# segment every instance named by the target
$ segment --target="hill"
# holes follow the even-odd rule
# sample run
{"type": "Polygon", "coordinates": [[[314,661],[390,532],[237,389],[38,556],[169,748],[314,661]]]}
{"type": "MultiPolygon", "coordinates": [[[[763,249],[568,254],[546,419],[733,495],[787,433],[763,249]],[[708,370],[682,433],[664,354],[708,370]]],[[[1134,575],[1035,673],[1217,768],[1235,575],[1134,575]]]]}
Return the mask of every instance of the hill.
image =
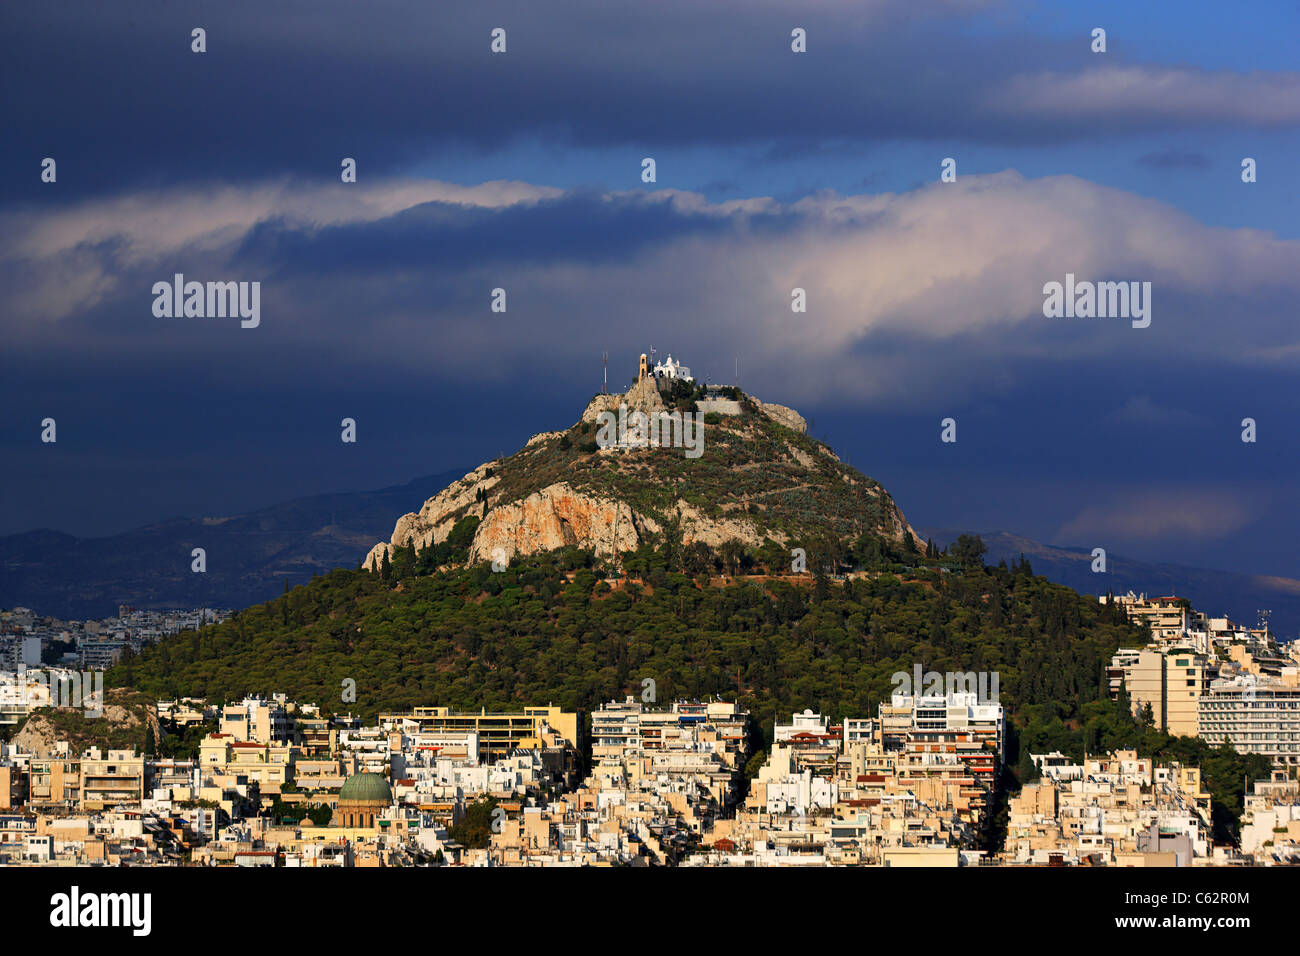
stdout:
{"type": "Polygon", "coordinates": [[[805,435],[802,418],[790,409],[760,401],[730,388],[723,399],[706,400],[703,389],[684,385],[663,395],[648,378],[621,395],[594,397],[578,422],[567,429],[537,434],[514,456],[482,465],[398,520],[389,539],[375,544],[363,564],[372,569],[401,548],[423,549],[445,543],[458,523],[466,521],[470,560],[500,560],[574,546],[608,559],[664,536],[682,548],[737,546],[785,551],[788,565],[792,548],[821,549],[834,561],[837,542],[852,542],[865,535],[901,545],[914,533],[896,504],[880,484],[840,461],[829,447],[805,435]],[[621,408],[627,413],[703,415],[700,453],[693,457],[680,447],[616,447],[601,440],[601,414],[621,408]]]}

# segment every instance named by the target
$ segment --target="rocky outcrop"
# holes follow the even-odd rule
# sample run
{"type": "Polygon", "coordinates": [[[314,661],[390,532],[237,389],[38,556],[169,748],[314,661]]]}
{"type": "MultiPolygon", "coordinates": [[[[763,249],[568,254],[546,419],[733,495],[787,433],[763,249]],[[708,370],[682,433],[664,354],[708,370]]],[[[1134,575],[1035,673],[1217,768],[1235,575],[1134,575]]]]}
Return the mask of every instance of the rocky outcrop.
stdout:
{"type": "Polygon", "coordinates": [[[783,405],[764,402],[758,399],[753,399],[759,409],[770,418],[780,424],[805,434],[807,430],[807,422],[799,413],[783,405]]]}
{"type": "Polygon", "coordinates": [[[12,745],[41,758],[52,756],[59,741],[67,741],[73,753],[79,753],[86,747],[99,744],[110,735],[118,736],[138,748],[144,747],[150,732],[158,742],[166,737],[152,701],[138,692],[121,688],[103,690],[102,713],[93,717],[81,708],[37,708],[11,741],[12,745]]]}
{"type": "Polygon", "coordinates": [[[417,550],[444,541],[457,520],[463,516],[465,509],[475,504],[480,491],[486,492],[499,482],[498,476],[486,474],[491,465],[486,462],[425,502],[419,512],[407,514],[398,519],[389,541],[376,543],[364,558],[363,566],[367,568],[378,567],[386,551],[406,547],[413,539],[417,550]]]}
{"type": "Polygon", "coordinates": [[[604,395],[596,395],[591,400],[580,418],[579,423],[591,422],[595,423],[600,413],[611,408],[612,401],[616,405],[618,396],[604,395]]]}
{"type": "Polygon", "coordinates": [[[646,532],[656,533],[661,529],[657,523],[638,514],[626,504],[577,492],[565,483],[549,485],[519,501],[493,508],[478,527],[470,552],[470,561],[508,561],[518,554],[531,554],[570,546],[588,549],[601,556],[636,549],[646,532]]]}
{"type": "MultiPolygon", "coordinates": [[[[636,549],[648,535],[658,534],[663,528],[656,519],[639,513],[627,504],[578,492],[563,482],[540,490],[521,501],[493,508],[478,529],[470,553],[470,561],[508,561],[518,554],[531,554],[566,547],[581,547],[603,557],[636,549]]],[[[684,501],[677,502],[676,512],[683,544],[700,542],[714,549],[733,539],[757,548],[765,538],[749,519],[706,516],[684,501]]]]}
{"type": "Polygon", "coordinates": [[[602,411],[617,412],[621,404],[627,404],[629,413],[640,410],[650,416],[667,410],[654,379],[647,377],[629,388],[627,392],[621,394],[597,395],[590,401],[579,422],[595,422],[602,411]]]}
{"type": "MultiPolygon", "coordinates": [[[[716,549],[728,540],[738,540],[747,546],[756,547],[763,543],[765,537],[750,520],[741,518],[714,518],[706,516],[683,500],[678,500],[676,507],[683,544],[701,543],[716,549]]],[[[784,535],[774,532],[768,534],[780,543],[784,543],[784,535]]]]}
{"type": "Polygon", "coordinates": [[[567,433],[564,431],[552,431],[548,432],[543,432],[532,436],[526,443],[525,447],[530,447],[543,442],[559,438],[567,433]]]}

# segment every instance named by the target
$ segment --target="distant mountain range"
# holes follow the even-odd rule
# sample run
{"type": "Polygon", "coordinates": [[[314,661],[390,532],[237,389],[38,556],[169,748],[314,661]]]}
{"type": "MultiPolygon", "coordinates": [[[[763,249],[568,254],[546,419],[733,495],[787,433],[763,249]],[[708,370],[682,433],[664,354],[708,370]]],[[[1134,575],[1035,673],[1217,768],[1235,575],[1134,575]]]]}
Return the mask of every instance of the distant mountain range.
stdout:
{"type": "Polygon", "coordinates": [[[286,579],[292,587],[338,567],[356,567],[372,543],[391,528],[394,515],[409,511],[465,472],[455,471],[416,479],[405,484],[374,491],[325,494],[293,500],[242,515],[212,518],[173,518],[116,535],[86,539],[47,529],[0,537],[0,607],[26,606],[41,613],[74,620],[116,615],[119,603],[148,608],[203,606],[241,608],[266,601],[282,593],[286,579]],[[206,573],[191,571],[191,550],[205,548],[206,573]]]}
{"type": "Polygon", "coordinates": [[[918,528],[918,533],[945,548],[962,533],[979,534],[988,548],[986,563],[993,564],[1023,555],[1030,560],[1034,572],[1086,594],[1145,592],[1149,595],[1175,595],[1188,598],[1197,609],[1213,616],[1227,616],[1240,623],[1255,625],[1259,609],[1272,610],[1270,625],[1280,640],[1294,639],[1300,629],[1300,580],[1278,576],[1256,575],[1134,560],[1108,552],[1106,574],[1091,572],[1092,558],[1090,550],[1049,546],[1019,535],[1002,531],[971,532],[950,529],[918,528]]]}

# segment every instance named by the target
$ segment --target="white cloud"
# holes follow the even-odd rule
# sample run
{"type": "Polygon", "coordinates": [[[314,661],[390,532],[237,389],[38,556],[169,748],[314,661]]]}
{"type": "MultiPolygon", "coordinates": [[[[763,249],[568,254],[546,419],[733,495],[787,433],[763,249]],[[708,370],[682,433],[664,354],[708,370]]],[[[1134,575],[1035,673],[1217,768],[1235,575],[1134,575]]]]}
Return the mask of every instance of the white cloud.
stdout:
{"type": "Polygon", "coordinates": [[[279,217],[303,228],[375,221],[428,201],[496,208],[562,195],[562,190],[519,182],[494,181],[468,186],[434,180],[389,180],[370,186],[347,184],[311,185],[286,181],[245,187],[180,188],[97,200],[54,210],[28,209],[4,217],[5,254],[39,260],[67,252],[80,245],[107,241],[124,242],[127,262],[145,261],[190,244],[218,248],[236,240],[258,223],[279,217]]]}
{"type": "Polygon", "coordinates": [[[1278,126],[1300,123],[1300,72],[1258,71],[1247,73],[1179,67],[1109,66],[1092,67],[1076,73],[1042,72],[1013,77],[986,101],[990,110],[1012,117],[1071,118],[1082,122],[1093,118],[1108,127],[1125,120],[1198,124],[1233,123],[1261,126],[1278,126]]]}
{"type": "MultiPolygon", "coordinates": [[[[1006,376],[1015,362],[1187,356],[1243,362],[1300,360],[1279,351],[1294,342],[1289,306],[1300,289],[1300,243],[1257,231],[1208,227],[1165,204],[1067,175],[1030,180],[1010,170],[901,194],[811,196],[788,206],[762,196],[716,204],[696,194],[671,191],[604,194],[610,207],[666,203],[669,223],[622,254],[591,255],[581,242],[586,224],[560,201],[544,208],[549,234],[503,236],[490,261],[381,266],[360,275],[286,268],[263,291],[267,341],[311,335],[313,346],[359,360],[493,381],[547,357],[566,362],[582,349],[640,352],[650,341],[726,378],[736,354],[754,381],[780,382],[758,391],[795,400],[907,395],[922,381],[946,387],[973,386],[1006,376]],[[1153,326],[1139,331],[1121,319],[1048,319],[1042,315],[1043,283],[1062,280],[1068,271],[1080,278],[1152,281],[1153,326]],[[510,314],[493,318],[486,311],[487,289],[509,288],[510,314]],[[790,312],[790,289],[807,289],[808,313],[790,312]],[[557,255],[551,236],[561,237],[574,253],[557,255]],[[364,317],[366,335],[357,336],[357,316],[364,317]]],[[[288,190],[285,185],[149,194],[64,208],[14,231],[1,267],[22,266],[13,308],[33,336],[50,316],[76,322],[78,311],[125,294],[123,272],[134,300],[144,301],[142,275],[169,276],[179,254],[218,264],[257,223],[278,218],[307,234],[329,224],[368,223],[379,236],[390,217],[424,203],[440,202],[496,209],[565,196],[557,189],[523,183],[487,183],[476,186],[404,181],[288,190]]]]}

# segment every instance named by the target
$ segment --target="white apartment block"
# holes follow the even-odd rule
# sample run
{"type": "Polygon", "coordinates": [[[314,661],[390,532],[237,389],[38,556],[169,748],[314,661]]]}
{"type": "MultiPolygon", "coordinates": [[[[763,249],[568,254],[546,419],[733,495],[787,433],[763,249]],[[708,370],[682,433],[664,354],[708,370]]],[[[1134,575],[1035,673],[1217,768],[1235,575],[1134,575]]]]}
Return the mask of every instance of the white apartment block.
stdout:
{"type": "Polygon", "coordinates": [[[1246,793],[1240,835],[1241,854],[1255,864],[1263,866],[1300,864],[1300,781],[1291,779],[1287,770],[1274,770],[1270,780],[1255,780],[1252,793],[1246,793]]]}
{"type": "Polygon", "coordinates": [[[1300,766],[1300,685],[1251,674],[1241,674],[1233,677],[1215,680],[1200,701],[1198,711],[1198,734],[1213,746],[1229,742],[1241,753],[1262,754],[1282,766],[1300,766]]]}
{"type": "Polygon", "coordinates": [[[239,702],[222,708],[219,725],[219,733],[228,735],[241,742],[280,743],[291,741],[293,732],[293,723],[286,707],[284,695],[277,695],[273,700],[250,696],[239,702]]]}
{"type": "Polygon", "coordinates": [[[802,713],[793,714],[791,724],[774,724],[774,742],[779,743],[785,742],[796,736],[829,739],[833,736],[828,729],[828,718],[809,709],[805,709],[802,713]]]}
{"type": "MultiPolygon", "coordinates": [[[[880,722],[885,745],[899,749],[920,748],[930,752],[959,752],[965,748],[954,746],[959,743],[976,744],[976,748],[992,752],[1001,760],[1004,744],[1004,712],[1001,703],[979,701],[977,692],[951,692],[944,695],[926,696],[895,693],[887,704],[880,704],[880,722]]],[[[975,759],[977,766],[991,765],[991,760],[975,759]]]]}

